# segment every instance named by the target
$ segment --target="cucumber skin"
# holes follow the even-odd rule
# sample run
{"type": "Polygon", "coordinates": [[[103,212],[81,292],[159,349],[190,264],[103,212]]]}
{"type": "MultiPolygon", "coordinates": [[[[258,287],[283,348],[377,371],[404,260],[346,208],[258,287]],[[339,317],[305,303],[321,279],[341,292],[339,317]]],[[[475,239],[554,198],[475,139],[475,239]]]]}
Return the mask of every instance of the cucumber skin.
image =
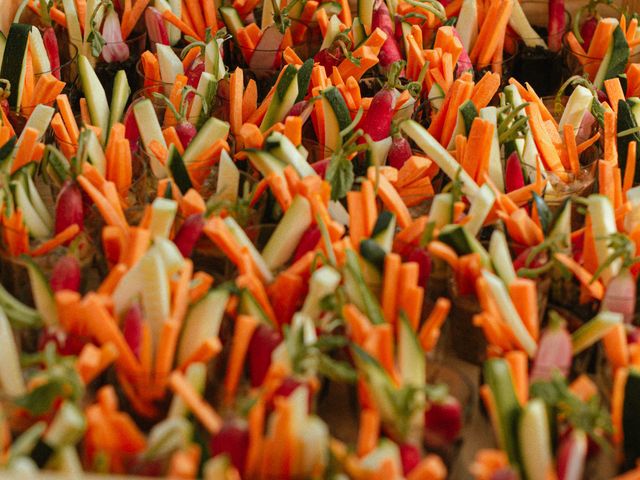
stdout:
{"type": "Polygon", "coordinates": [[[625,465],[629,468],[633,468],[640,457],[640,372],[632,369],[629,372],[625,387],[622,422],[624,435],[623,436],[623,448],[625,461],[625,465]]]}

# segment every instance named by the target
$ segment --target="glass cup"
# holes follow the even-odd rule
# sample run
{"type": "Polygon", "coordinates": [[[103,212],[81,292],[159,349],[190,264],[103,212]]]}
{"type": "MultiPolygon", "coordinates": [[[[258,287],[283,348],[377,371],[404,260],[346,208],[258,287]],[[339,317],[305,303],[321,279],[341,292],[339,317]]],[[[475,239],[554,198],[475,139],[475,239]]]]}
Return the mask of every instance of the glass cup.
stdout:
{"type": "Polygon", "coordinates": [[[498,73],[501,77],[501,86],[504,86],[508,84],[508,79],[513,75],[515,63],[518,53],[518,45],[516,42],[513,46],[513,51],[504,50],[502,59],[493,60],[486,65],[478,66],[480,65],[474,65],[475,80],[478,81],[483,77],[486,72],[498,73]]]}
{"type": "MultiPolygon", "coordinates": [[[[514,64],[513,76],[522,84],[528,82],[539,95],[551,95],[557,91],[562,81],[563,73],[563,62],[562,47],[557,51],[552,51],[541,46],[533,47],[527,46],[528,42],[535,38],[521,38],[513,33],[514,38],[519,42],[518,52],[514,64]]],[[[549,12],[548,2],[536,1],[525,1],[521,3],[521,7],[533,29],[537,32],[547,45],[551,44],[562,45],[562,39],[566,30],[550,36],[548,32],[549,12]]],[[[567,29],[571,24],[571,14],[565,10],[565,24],[567,29]]]]}

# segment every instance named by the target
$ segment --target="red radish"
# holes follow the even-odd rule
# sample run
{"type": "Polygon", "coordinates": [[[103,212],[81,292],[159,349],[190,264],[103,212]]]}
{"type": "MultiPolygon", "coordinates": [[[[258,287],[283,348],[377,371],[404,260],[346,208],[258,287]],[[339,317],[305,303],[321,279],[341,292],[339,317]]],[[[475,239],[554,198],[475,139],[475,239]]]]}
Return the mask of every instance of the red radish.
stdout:
{"type": "Polygon", "coordinates": [[[311,164],[311,166],[319,176],[320,176],[324,179],[328,167],[331,159],[330,158],[326,158],[326,159],[321,160],[311,164]]]}
{"type": "Polygon", "coordinates": [[[184,257],[190,257],[197,242],[201,235],[204,225],[204,218],[202,214],[197,214],[197,213],[188,216],[183,223],[174,238],[174,242],[181,253],[184,257]]]}
{"type": "MultiPolygon", "coordinates": [[[[79,186],[73,180],[67,180],[62,187],[56,201],[55,228],[55,233],[58,234],[73,224],[77,224],[82,231],[84,217],[82,192],[79,186]]],[[[67,245],[71,242],[69,241],[67,245]]]]}
{"type": "Polygon", "coordinates": [[[379,28],[388,36],[378,54],[380,66],[384,69],[388,69],[393,63],[403,60],[402,56],[394,35],[393,22],[385,1],[383,0],[378,0],[374,6],[372,20],[372,30],[379,28]]]}
{"type": "Polygon", "coordinates": [[[598,23],[597,17],[591,16],[584,22],[580,30],[580,34],[583,40],[582,45],[585,51],[588,51],[598,23]]]}
{"type": "Polygon", "coordinates": [[[392,118],[394,113],[397,94],[397,90],[384,88],[375,94],[371,102],[370,108],[358,127],[362,129],[364,134],[368,134],[373,141],[378,141],[389,137],[392,118]]]}
{"type": "Polygon", "coordinates": [[[407,261],[411,262],[415,262],[419,265],[419,270],[418,285],[426,289],[430,275],[432,266],[432,261],[431,257],[427,251],[424,248],[414,247],[407,256],[407,261]]]}
{"type": "Polygon", "coordinates": [[[506,162],[505,169],[505,189],[506,193],[516,190],[525,186],[525,182],[518,153],[514,151],[509,156],[506,162]]]}
{"type": "Polygon", "coordinates": [[[405,443],[399,445],[400,455],[403,472],[404,476],[406,476],[420,463],[421,457],[420,450],[414,445],[405,443]]]}
{"type": "Polygon", "coordinates": [[[4,115],[8,117],[8,116],[10,112],[10,107],[7,98],[1,98],[0,101],[0,107],[3,111],[4,115]]]}
{"type": "Polygon", "coordinates": [[[412,155],[412,151],[408,140],[404,137],[398,135],[393,137],[391,146],[387,158],[388,165],[395,168],[400,169],[404,164],[412,155]]]}
{"type": "Polygon", "coordinates": [[[125,136],[129,142],[132,152],[136,152],[138,150],[140,139],[140,134],[136,119],[133,110],[133,105],[134,104],[130,105],[125,114],[123,119],[123,123],[125,127],[125,136]]]}
{"type": "MultiPolygon", "coordinates": [[[[192,63],[189,67],[187,71],[187,84],[193,88],[197,89],[200,78],[205,69],[205,62],[198,56],[192,63]]],[[[190,92],[192,98],[195,94],[192,92],[190,92]]],[[[187,97],[188,99],[191,97],[187,97]]]]}
{"type": "Polygon", "coordinates": [[[307,229],[303,235],[298,245],[294,254],[293,261],[295,262],[303,256],[308,252],[314,250],[317,246],[321,238],[321,230],[315,225],[313,225],[307,229]]]}
{"type": "Polygon", "coordinates": [[[141,305],[136,301],[127,311],[124,317],[122,328],[124,338],[134,354],[139,358],[140,354],[140,348],[142,343],[143,329],[143,317],[141,305]]]}
{"type": "Polygon", "coordinates": [[[579,480],[583,478],[584,469],[587,453],[587,436],[584,431],[573,429],[569,435],[562,440],[558,450],[557,461],[557,470],[558,480],[579,480]]]}
{"type": "Polygon", "coordinates": [[[627,341],[629,344],[638,343],[640,342],[640,328],[635,327],[631,327],[631,328],[627,333],[627,341]]]}
{"type": "Polygon", "coordinates": [[[168,30],[160,12],[156,8],[149,6],[145,11],[145,24],[149,38],[155,50],[155,44],[169,45],[170,41],[169,40],[168,30]]]}
{"type": "Polygon", "coordinates": [[[49,342],[53,342],[56,346],[57,353],[65,356],[70,355],[78,355],[86,344],[88,339],[79,335],[69,335],[64,331],[57,327],[44,327],[41,332],[38,341],[38,351],[42,351],[49,342]]]}
{"type": "MultiPolygon", "coordinates": [[[[464,72],[469,71],[473,71],[473,65],[468,54],[468,53],[463,46],[457,62],[456,76],[461,76],[464,72]]],[[[453,31],[456,38],[462,43],[462,42],[456,28],[453,26],[453,31]]]]}
{"type": "Polygon", "coordinates": [[[58,41],[53,27],[49,27],[44,30],[43,36],[43,43],[50,63],[52,75],[57,79],[60,80],[60,59],[58,41]]]}
{"type": "Polygon", "coordinates": [[[65,255],[58,260],[53,267],[50,279],[50,286],[54,293],[63,290],[71,290],[76,292],[80,292],[81,275],[81,271],[79,262],[76,257],[69,255],[65,255]]]}
{"type": "Polygon", "coordinates": [[[538,268],[543,266],[547,261],[547,257],[545,253],[541,253],[535,256],[527,266],[527,261],[533,247],[528,247],[521,252],[515,259],[513,262],[514,269],[517,271],[521,268],[538,268]]]}
{"type": "MultiPolygon", "coordinates": [[[[282,382],[280,386],[274,391],[272,400],[278,397],[282,397],[287,398],[295,391],[299,388],[304,388],[307,390],[308,398],[308,405],[307,403],[308,412],[311,412],[313,408],[313,398],[309,390],[308,384],[301,382],[296,379],[292,377],[286,377],[282,382]]],[[[267,405],[267,410],[272,410],[274,406],[272,402],[267,405]]]]}
{"type": "Polygon", "coordinates": [[[447,398],[440,402],[433,402],[428,408],[425,413],[425,443],[432,447],[441,447],[451,443],[458,437],[462,428],[462,408],[460,403],[455,397],[447,396],[447,398]]]}
{"type": "Polygon", "coordinates": [[[338,67],[344,58],[344,54],[340,48],[328,48],[321,50],[315,54],[314,58],[314,62],[318,63],[322,66],[324,66],[327,72],[333,71],[333,67],[338,67]]]}
{"type": "Polygon", "coordinates": [[[571,336],[566,328],[566,322],[557,315],[551,315],[549,326],[545,328],[539,343],[531,373],[531,381],[542,380],[551,380],[555,371],[559,372],[566,377],[569,372],[572,361],[572,347],[571,336]]]}
{"type": "Polygon", "coordinates": [[[593,131],[593,127],[597,119],[587,110],[584,114],[581,121],[578,131],[576,135],[576,142],[579,144],[585,141],[591,137],[593,131]]]}
{"type": "Polygon", "coordinates": [[[179,139],[182,145],[186,148],[191,142],[196,135],[197,131],[196,127],[190,122],[183,119],[175,128],[179,139]]]}
{"type": "Polygon", "coordinates": [[[605,91],[598,89],[596,89],[597,97],[599,102],[603,103],[606,102],[608,103],[609,102],[608,97],[605,91]]]}
{"type": "Polygon", "coordinates": [[[111,9],[106,15],[102,28],[102,35],[106,43],[103,47],[101,54],[106,63],[122,62],[128,59],[130,55],[129,47],[123,40],[119,17],[117,13],[114,9],[111,9]]]}
{"type": "Polygon", "coordinates": [[[291,107],[291,108],[287,114],[287,116],[301,116],[304,111],[308,106],[308,102],[304,100],[301,101],[296,103],[291,107]]]}
{"type": "Polygon", "coordinates": [[[566,28],[566,21],[564,0],[549,0],[548,7],[548,47],[550,51],[557,52],[561,50],[562,46],[562,38],[566,28]]]}
{"type": "Polygon", "coordinates": [[[249,447],[249,432],[245,425],[237,421],[232,421],[224,424],[219,432],[211,439],[210,448],[212,457],[223,454],[227,455],[234,466],[242,476],[244,472],[247,454],[249,447]]]}
{"type": "Polygon", "coordinates": [[[630,324],[634,316],[636,304],[636,282],[633,276],[628,269],[624,269],[620,273],[610,280],[606,288],[606,292],[601,304],[601,310],[615,312],[622,314],[625,323],[630,324]]]}
{"type": "Polygon", "coordinates": [[[261,386],[271,363],[271,356],[274,351],[282,341],[282,337],[278,331],[265,324],[261,324],[255,330],[252,336],[249,347],[249,370],[252,387],[256,387],[261,386]]]}
{"type": "Polygon", "coordinates": [[[491,480],[519,480],[520,476],[510,467],[501,468],[492,474],[491,480]]]}

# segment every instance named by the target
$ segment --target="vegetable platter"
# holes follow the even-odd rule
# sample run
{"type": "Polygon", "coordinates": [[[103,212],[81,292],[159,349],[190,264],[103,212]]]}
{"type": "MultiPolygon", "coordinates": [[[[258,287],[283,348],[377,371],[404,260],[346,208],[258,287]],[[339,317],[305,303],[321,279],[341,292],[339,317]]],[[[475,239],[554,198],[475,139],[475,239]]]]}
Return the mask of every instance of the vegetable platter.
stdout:
{"type": "Polygon", "coordinates": [[[640,34],[636,10],[603,0],[574,5],[558,0],[336,0],[23,0],[0,37],[0,352],[0,478],[98,475],[222,479],[523,479],[640,478],[640,307],[637,284],[640,273],[640,34]]]}

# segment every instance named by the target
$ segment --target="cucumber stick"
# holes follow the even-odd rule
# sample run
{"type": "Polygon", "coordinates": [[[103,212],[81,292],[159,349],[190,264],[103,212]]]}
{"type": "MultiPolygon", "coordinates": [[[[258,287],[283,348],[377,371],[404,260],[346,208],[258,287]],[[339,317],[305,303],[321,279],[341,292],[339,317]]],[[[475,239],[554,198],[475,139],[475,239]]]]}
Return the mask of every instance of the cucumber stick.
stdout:
{"type": "Polygon", "coordinates": [[[138,290],[141,294],[143,307],[145,318],[149,323],[153,341],[153,345],[157,348],[157,343],[159,339],[163,324],[169,317],[170,309],[170,292],[169,281],[161,258],[156,251],[148,251],[140,261],[139,279],[140,279],[138,290]]]}
{"type": "Polygon", "coordinates": [[[177,75],[184,75],[184,67],[180,59],[169,45],[156,44],[158,62],[162,81],[166,84],[173,84],[177,75]]]}
{"type": "Polygon", "coordinates": [[[562,133],[565,125],[571,125],[574,130],[574,134],[577,134],[580,125],[585,113],[590,112],[593,101],[593,95],[590,90],[583,86],[579,85],[574,90],[568,100],[557,128],[561,134],[562,133]]]}
{"type": "Polygon", "coordinates": [[[473,200],[468,214],[471,218],[471,220],[463,226],[471,236],[477,236],[481,229],[495,202],[495,195],[488,183],[479,188],[478,193],[473,200]]]}
{"type": "Polygon", "coordinates": [[[226,150],[221,151],[216,188],[216,198],[233,203],[237,201],[238,195],[240,176],[240,172],[226,150]]]}
{"type": "Polygon", "coordinates": [[[0,351],[2,351],[3,362],[3,366],[0,370],[0,384],[2,391],[11,396],[20,396],[26,393],[26,388],[21,368],[17,345],[16,345],[12,329],[4,310],[0,306],[0,351]]]}
{"type": "Polygon", "coordinates": [[[401,123],[401,128],[423,151],[430,158],[438,165],[449,178],[454,179],[459,178],[463,185],[463,191],[467,197],[473,198],[477,195],[479,188],[477,184],[443,146],[422,126],[417,122],[413,120],[408,120],[401,123]]]}
{"type": "Polygon", "coordinates": [[[109,129],[107,133],[107,140],[112,126],[116,123],[121,121],[123,116],[126,105],[130,95],[131,91],[127,78],[125,70],[119,70],[116,74],[114,81],[113,91],[111,100],[109,122],[109,129]]]}
{"type": "Polygon", "coordinates": [[[35,108],[28,119],[24,129],[17,141],[16,147],[20,145],[27,128],[34,128],[38,133],[37,141],[40,141],[49,127],[51,121],[55,112],[55,108],[43,104],[39,104],[35,108]]]}
{"type": "Polygon", "coordinates": [[[195,161],[201,153],[211,146],[212,143],[220,139],[226,139],[229,131],[229,124],[214,117],[208,119],[200,129],[189,145],[186,149],[183,156],[183,161],[187,166],[195,161]]]}
{"type": "Polygon", "coordinates": [[[615,312],[602,311],[592,319],[584,324],[574,332],[571,336],[573,348],[573,354],[577,355],[595,343],[606,335],[614,326],[623,322],[623,315],[615,312]]]}
{"type": "Polygon", "coordinates": [[[551,438],[549,430],[549,425],[546,408],[544,401],[540,399],[533,399],[524,407],[519,420],[518,431],[519,448],[522,460],[522,468],[524,475],[527,480],[544,480],[548,478],[547,474],[553,466],[553,459],[551,445],[551,438]]]}
{"type": "Polygon", "coordinates": [[[177,354],[177,362],[180,366],[195,353],[202,345],[204,341],[214,338],[218,338],[221,323],[224,316],[225,310],[229,297],[229,292],[223,289],[211,290],[207,295],[190,308],[185,320],[185,325],[181,336],[177,354]]]}
{"type": "Polygon", "coordinates": [[[450,193],[440,193],[434,196],[429,213],[429,220],[434,222],[435,228],[439,229],[452,222],[453,210],[453,195],[450,193]]]}
{"type": "Polygon", "coordinates": [[[135,103],[133,107],[134,116],[139,129],[142,142],[150,157],[150,163],[153,174],[158,178],[164,178],[168,175],[166,169],[160,162],[150,151],[148,147],[154,140],[159,142],[162,146],[166,148],[166,144],[154,106],[150,99],[144,99],[135,103]]]}
{"type": "Polygon", "coordinates": [[[255,247],[252,241],[247,236],[244,230],[235,220],[233,217],[228,217],[224,219],[224,221],[234,237],[242,247],[246,247],[249,253],[253,259],[260,273],[260,274],[267,283],[271,283],[273,280],[273,275],[261,254],[255,247]]]}
{"type": "Polygon", "coordinates": [[[24,222],[31,236],[36,239],[43,240],[50,238],[52,231],[43,220],[38,213],[31,202],[28,195],[25,184],[21,181],[12,181],[11,185],[18,208],[22,211],[24,218],[24,222]]]}
{"type": "MultiPolygon", "coordinates": [[[[612,205],[608,197],[601,195],[591,195],[588,199],[588,209],[592,222],[593,237],[595,241],[596,255],[601,266],[614,251],[608,245],[610,236],[617,232],[616,220],[615,213],[612,205]]],[[[605,285],[608,284],[609,280],[617,275],[621,268],[622,264],[622,259],[616,259],[602,271],[601,277],[605,285]]]]}
{"type": "Polygon", "coordinates": [[[507,288],[500,278],[485,269],[482,273],[488,284],[494,296],[499,312],[513,333],[520,345],[530,358],[534,356],[537,348],[537,344],[526,328],[509,295],[507,288]]]}
{"type": "MultiPolygon", "coordinates": [[[[110,112],[109,106],[104,89],[89,60],[84,55],[80,55],[78,59],[78,66],[82,89],[86,98],[89,112],[92,124],[101,129],[100,141],[104,143],[107,133],[109,124],[110,112]]],[[[144,128],[140,128],[141,134],[144,128]]]]}
{"type": "Polygon", "coordinates": [[[406,317],[402,314],[400,318],[398,334],[398,364],[403,385],[409,385],[418,388],[423,387],[426,377],[426,356],[424,351],[421,346],[416,333],[410,325],[406,317]]]}
{"type": "Polygon", "coordinates": [[[154,200],[152,204],[150,224],[149,228],[151,233],[151,238],[161,237],[168,238],[172,228],[178,208],[178,203],[174,200],[159,197],[154,200]]]}
{"type": "Polygon", "coordinates": [[[41,270],[30,257],[23,256],[23,259],[26,264],[28,274],[33,297],[34,303],[45,324],[49,326],[58,325],[57,310],[52,290],[48,281],[41,270]]]}
{"type": "Polygon", "coordinates": [[[518,35],[528,47],[535,47],[540,46],[546,50],[547,50],[547,46],[545,42],[532,27],[529,22],[526,15],[519,2],[514,2],[509,20],[509,24],[518,35]]]}
{"type": "Polygon", "coordinates": [[[456,25],[456,30],[457,30],[463,47],[466,52],[470,52],[475,42],[478,35],[478,12],[476,2],[475,0],[463,0],[462,4],[456,25]]]}
{"type": "Polygon", "coordinates": [[[11,92],[8,98],[9,106],[13,109],[19,110],[21,104],[26,68],[26,59],[28,51],[28,42],[31,29],[30,25],[18,23],[13,23],[10,28],[7,38],[0,71],[0,77],[9,81],[11,85],[11,92]]]}
{"type": "Polygon", "coordinates": [[[323,310],[321,303],[322,299],[329,295],[333,295],[341,281],[341,276],[336,270],[329,266],[323,266],[313,272],[310,279],[309,286],[309,292],[305,300],[301,313],[309,317],[314,320],[318,318],[323,310]]]}
{"type": "Polygon", "coordinates": [[[496,435],[500,446],[507,454],[510,462],[512,466],[518,466],[518,448],[517,437],[518,419],[521,408],[515,392],[513,381],[509,366],[505,360],[500,358],[494,358],[485,362],[483,371],[485,380],[492,394],[492,397],[495,408],[495,420],[496,435]]]}
{"type": "Polygon", "coordinates": [[[312,222],[312,214],[310,205],[307,199],[296,194],[291,204],[268,241],[262,253],[262,256],[270,270],[274,270],[280,267],[292,256],[300,241],[304,233],[312,222]]]}
{"type": "Polygon", "coordinates": [[[277,123],[283,120],[294,104],[298,96],[297,68],[292,65],[288,65],[284,71],[275,87],[275,92],[263,119],[260,125],[260,130],[264,132],[277,123]]]}
{"type": "Polygon", "coordinates": [[[34,26],[32,26],[29,38],[29,48],[32,54],[33,70],[34,74],[37,75],[50,72],[51,68],[50,62],[44,45],[42,37],[38,28],[34,26]]]}
{"type": "Polygon", "coordinates": [[[501,278],[504,283],[508,286],[516,279],[516,273],[514,269],[505,235],[502,231],[497,229],[493,231],[490,241],[489,251],[496,274],[501,278]]]}

